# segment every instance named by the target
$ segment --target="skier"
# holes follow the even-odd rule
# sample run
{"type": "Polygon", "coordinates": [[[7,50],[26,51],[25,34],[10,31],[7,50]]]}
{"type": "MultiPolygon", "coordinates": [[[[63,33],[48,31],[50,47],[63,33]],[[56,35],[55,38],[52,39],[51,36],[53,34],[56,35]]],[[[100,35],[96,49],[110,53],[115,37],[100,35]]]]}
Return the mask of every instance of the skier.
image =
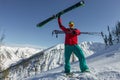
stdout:
{"type": "Polygon", "coordinates": [[[65,33],[65,50],[64,54],[65,60],[65,67],[64,65],[65,72],[66,74],[70,74],[70,57],[72,53],[72,52],[76,55],[79,60],[79,64],[81,72],[90,72],[89,68],[88,68],[84,54],[81,48],[79,47],[78,42],[78,35],[80,35],[80,30],[79,30],[75,28],[74,27],[74,22],[70,21],[69,24],[69,28],[65,28],[62,24],[62,21],[60,17],[62,15],[59,15],[58,18],[58,22],[60,29],[62,29],[65,33]]]}

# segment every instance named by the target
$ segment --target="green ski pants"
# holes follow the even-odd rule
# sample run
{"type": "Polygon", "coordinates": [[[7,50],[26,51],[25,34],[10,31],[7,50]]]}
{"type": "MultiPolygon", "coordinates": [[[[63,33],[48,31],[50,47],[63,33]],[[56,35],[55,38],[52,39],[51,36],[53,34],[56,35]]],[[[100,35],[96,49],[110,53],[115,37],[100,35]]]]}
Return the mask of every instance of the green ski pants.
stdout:
{"type": "Polygon", "coordinates": [[[84,54],[82,50],[79,46],[80,45],[65,45],[65,51],[64,55],[65,59],[65,68],[64,66],[65,70],[65,73],[69,73],[70,71],[70,57],[72,53],[72,52],[76,55],[79,60],[79,65],[80,69],[82,72],[86,70],[87,69],[89,69],[87,65],[86,60],[84,54]]]}

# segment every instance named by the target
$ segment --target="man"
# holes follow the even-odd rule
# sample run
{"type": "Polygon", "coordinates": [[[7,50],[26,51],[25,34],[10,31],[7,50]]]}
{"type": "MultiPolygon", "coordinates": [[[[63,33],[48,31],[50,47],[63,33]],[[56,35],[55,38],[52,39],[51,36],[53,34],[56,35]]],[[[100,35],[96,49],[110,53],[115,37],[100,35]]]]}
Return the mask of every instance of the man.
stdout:
{"type": "Polygon", "coordinates": [[[69,24],[69,28],[65,28],[62,24],[62,22],[59,14],[58,18],[58,22],[60,29],[62,29],[65,33],[65,50],[64,54],[65,60],[65,64],[64,69],[65,67],[65,73],[68,74],[70,73],[70,57],[72,53],[72,52],[76,55],[79,60],[79,64],[81,72],[90,72],[86,62],[84,54],[81,48],[79,47],[78,42],[78,34],[79,36],[81,32],[80,31],[80,30],[74,28],[74,22],[70,21],[69,24]]]}

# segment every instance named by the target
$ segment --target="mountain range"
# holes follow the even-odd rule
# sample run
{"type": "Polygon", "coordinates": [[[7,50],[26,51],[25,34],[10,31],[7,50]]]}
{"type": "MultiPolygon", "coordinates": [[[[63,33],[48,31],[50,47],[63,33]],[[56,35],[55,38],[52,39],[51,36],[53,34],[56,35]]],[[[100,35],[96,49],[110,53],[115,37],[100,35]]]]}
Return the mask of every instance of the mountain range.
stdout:
{"type": "MultiPolygon", "coordinates": [[[[36,75],[45,71],[51,70],[64,65],[64,44],[58,44],[56,45],[46,49],[37,49],[25,47],[24,48],[18,47],[14,47],[2,46],[0,52],[0,61],[1,59],[0,63],[1,67],[0,65],[0,78],[3,79],[15,80],[19,80],[30,77],[34,75],[36,75]]],[[[100,51],[105,48],[105,45],[101,43],[88,42],[84,42],[78,45],[83,49],[83,50],[85,54],[86,58],[100,51]]],[[[71,58],[71,63],[77,61],[77,59],[73,54],[71,58]]]]}

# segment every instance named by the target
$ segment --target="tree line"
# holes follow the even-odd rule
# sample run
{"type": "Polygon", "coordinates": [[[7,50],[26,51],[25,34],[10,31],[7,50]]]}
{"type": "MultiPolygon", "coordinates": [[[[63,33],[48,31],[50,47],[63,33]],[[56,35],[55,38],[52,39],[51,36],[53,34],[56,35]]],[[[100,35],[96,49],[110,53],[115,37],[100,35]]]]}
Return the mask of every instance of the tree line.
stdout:
{"type": "Polygon", "coordinates": [[[114,28],[110,30],[110,28],[111,27],[107,26],[108,35],[102,32],[101,33],[103,39],[106,46],[112,45],[120,42],[120,21],[118,21],[114,28]]]}

